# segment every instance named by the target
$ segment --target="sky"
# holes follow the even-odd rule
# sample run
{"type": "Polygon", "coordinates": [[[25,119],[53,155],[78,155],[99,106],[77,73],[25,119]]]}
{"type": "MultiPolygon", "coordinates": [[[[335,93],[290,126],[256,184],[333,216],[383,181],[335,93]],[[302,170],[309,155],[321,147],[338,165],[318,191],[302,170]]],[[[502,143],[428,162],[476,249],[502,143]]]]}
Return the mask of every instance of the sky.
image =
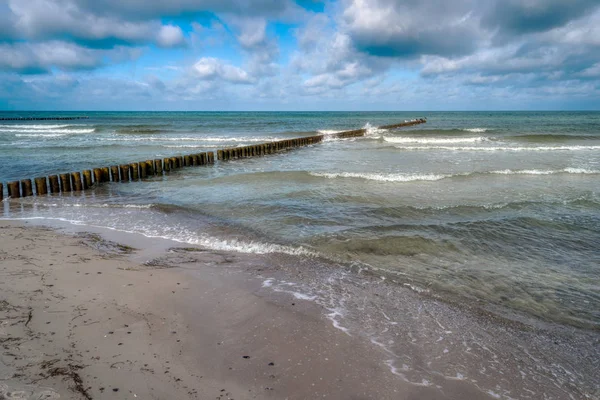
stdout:
{"type": "Polygon", "coordinates": [[[0,110],[199,110],[317,110],[600,110],[600,0],[121,0],[0,0],[0,110]]]}

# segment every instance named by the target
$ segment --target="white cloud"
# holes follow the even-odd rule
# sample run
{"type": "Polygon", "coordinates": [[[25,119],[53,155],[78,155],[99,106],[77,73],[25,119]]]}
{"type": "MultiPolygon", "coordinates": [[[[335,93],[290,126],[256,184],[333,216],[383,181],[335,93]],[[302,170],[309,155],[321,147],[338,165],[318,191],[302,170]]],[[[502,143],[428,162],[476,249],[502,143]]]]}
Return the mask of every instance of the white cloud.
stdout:
{"type": "Polygon", "coordinates": [[[215,80],[220,79],[231,83],[244,84],[252,83],[255,81],[247,72],[242,69],[226,63],[218,59],[210,57],[204,57],[194,64],[193,69],[195,76],[203,80],[215,80]]]}
{"type": "Polygon", "coordinates": [[[183,33],[180,27],[171,25],[162,26],[157,36],[157,44],[161,47],[169,48],[181,46],[185,44],[185,41],[183,33]]]}

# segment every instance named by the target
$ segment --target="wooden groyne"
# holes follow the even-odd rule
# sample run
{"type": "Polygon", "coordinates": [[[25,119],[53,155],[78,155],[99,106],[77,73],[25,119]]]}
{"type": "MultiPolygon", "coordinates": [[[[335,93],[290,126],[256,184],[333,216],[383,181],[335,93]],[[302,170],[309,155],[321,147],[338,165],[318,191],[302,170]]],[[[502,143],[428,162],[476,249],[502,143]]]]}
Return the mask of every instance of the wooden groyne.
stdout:
{"type": "MultiPolygon", "coordinates": [[[[194,154],[158,159],[145,160],[117,166],[95,168],[78,172],[65,173],[43,177],[38,177],[33,179],[25,179],[7,183],[7,193],[10,198],[17,198],[38,195],[78,192],[92,188],[100,184],[110,182],[131,182],[145,179],[164,174],[183,167],[202,166],[212,165],[215,161],[213,151],[194,154]]],[[[0,200],[3,200],[3,186],[0,182],[0,200]]]]}
{"type": "Polygon", "coordinates": [[[55,121],[76,120],[80,120],[89,119],[89,116],[78,116],[74,117],[0,117],[0,121],[55,121]]]}
{"type": "MultiPolygon", "coordinates": [[[[159,176],[184,167],[206,166],[215,164],[214,151],[185,155],[181,155],[159,159],[152,159],[124,164],[95,168],[78,172],[65,173],[10,182],[6,184],[8,197],[15,198],[52,194],[78,192],[86,190],[108,182],[130,182],[148,179],[155,176],[159,176]]],[[[364,136],[367,132],[367,128],[345,131],[332,134],[323,134],[292,139],[287,139],[252,145],[227,148],[217,150],[217,160],[224,161],[263,156],[319,143],[328,138],[348,138],[364,136]]],[[[378,127],[382,129],[392,129],[426,123],[426,119],[418,119],[397,124],[378,127]]],[[[0,182],[0,201],[3,200],[4,192],[3,184],[0,182]]]]}

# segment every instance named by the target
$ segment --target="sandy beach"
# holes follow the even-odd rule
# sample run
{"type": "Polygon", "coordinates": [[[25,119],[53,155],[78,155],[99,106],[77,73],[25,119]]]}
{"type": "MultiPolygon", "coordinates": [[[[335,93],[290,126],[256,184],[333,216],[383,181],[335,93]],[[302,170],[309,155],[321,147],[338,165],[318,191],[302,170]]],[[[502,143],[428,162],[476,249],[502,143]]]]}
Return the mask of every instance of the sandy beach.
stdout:
{"type": "Polygon", "coordinates": [[[91,234],[68,236],[43,227],[27,227],[22,224],[2,221],[0,225],[1,261],[0,300],[1,326],[0,398],[60,399],[281,399],[338,398],[342,399],[439,398],[432,390],[402,384],[381,362],[371,347],[333,327],[312,304],[266,293],[258,281],[248,280],[243,271],[257,260],[241,260],[231,254],[173,249],[151,262],[134,262],[136,250],[91,234]]]}

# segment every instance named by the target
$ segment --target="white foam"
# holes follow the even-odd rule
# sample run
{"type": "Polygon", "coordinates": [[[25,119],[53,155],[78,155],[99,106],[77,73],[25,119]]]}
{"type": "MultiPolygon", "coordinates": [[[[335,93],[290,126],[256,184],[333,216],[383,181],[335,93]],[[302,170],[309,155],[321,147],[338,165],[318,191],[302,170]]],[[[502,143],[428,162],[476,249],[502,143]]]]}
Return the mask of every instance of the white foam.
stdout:
{"type": "MultiPolygon", "coordinates": [[[[81,134],[92,133],[96,130],[93,128],[91,129],[54,129],[46,130],[42,131],[34,129],[30,130],[20,130],[15,133],[15,137],[40,137],[49,136],[57,134],[81,134]]],[[[0,129],[0,132],[15,132],[11,130],[0,129]]]]}
{"type": "Polygon", "coordinates": [[[327,173],[309,172],[310,175],[319,177],[323,177],[331,179],[340,178],[358,178],[362,179],[386,182],[399,182],[422,181],[437,181],[451,176],[452,175],[429,174],[387,174],[365,173],[352,173],[348,172],[336,173],[327,173]]]}
{"type": "Polygon", "coordinates": [[[362,128],[366,130],[365,136],[367,137],[371,137],[385,133],[387,130],[372,126],[370,123],[366,123],[364,127],[362,128]]]}
{"type": "Polygon", "coordinates": [[[162,145],[162,147],[169,148],[212,148],[215,146],[211,145],[162,145]]]}
{"type": "Polygon", "coordinates": [[[0,128],[24,129],[37,129],[41,130],[48,129],[53,129],[66,128],[72,126],[82,126],[80,125],[0,125],[0,128]]]}
{"type": "Polygon", "coordinates": [[[262,286],[263,287],[272,287],[274,279],[272,278],[270,278],[263,281],[262,286]]]}
{"type": "Polygon", "coordinates": [[[491,147],[483,146],[479,147],[471,146],[393,146],[398,149],[403,150],[438,150],[461,151],[482,151],[486,152],[503,151],[511,151],[515,152],[528,151],[564,151],[595,150],[599,150],[600,146],[555,146],[533,147],[491,147]]]}
{"type": "Polygon", "coordinates": [[[176,142],[194,141],[205,142],[235,142],[233,143],[242,142],[266,142],[278,140],[282,138],[266,137],[204,137],[200,136],[190,137],[175,137],[139,136],[130,135],[132,136],[121,137],[123,136],[118,137],[103,139],[109,141],[122,141],[126,142],[133,141],[153,141],[176,142]]]}
{"type": "Polygon", "coordinates": [[[349,336],[352,336],[349,331],[349,329],[341,325],[337,318],[339,317],[343,317],[343,313],[341,309],[337,308],[333,308],[335,309],[330,309],[330,313],[326,314],[326,316],[332,323],[332,324],[335,328],[340,330],[349,336]]]}
{"type": "Polygon", "coordinates": [[[462,130],[464,131],[476,133],[483,133],[488,131],[490,129],[484,128],[466,128],[462,130]]]}
{"type": "Polygon", "coordinates": [[[482,137],[456,138],[433,138],[411,137],[383,137],[384,141],[392,143],[421,144],[442,144],[465,143],[472,143],[483,142],[489,139],[482,137]]]}
{"type": "Polygon", "coordinates": [[[490,171],[489,174],[512,175],[547,175],[567,173],[570,174],[600,174],[600,170],[592,170],[580,168],[567,168],[560,170],[512,170],[508,169],[504,170],[490,171]]]}
{"type": "Polygon", "coordinates": [[[338,133],[343,132],[342,130],[319,130],[316,132],[326,135],[330,135],[338,133]]]}

